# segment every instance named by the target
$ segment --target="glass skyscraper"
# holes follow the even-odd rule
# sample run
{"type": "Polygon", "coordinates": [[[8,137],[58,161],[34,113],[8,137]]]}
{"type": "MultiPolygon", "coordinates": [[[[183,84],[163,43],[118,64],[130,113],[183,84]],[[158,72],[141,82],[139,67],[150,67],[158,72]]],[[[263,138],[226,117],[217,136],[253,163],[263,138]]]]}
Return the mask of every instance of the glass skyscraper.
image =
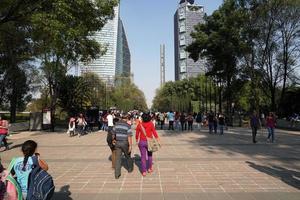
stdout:
{"type": "Polygon", "coordinates": [[[204,7],[194,3],[194,0],[181,0],[178,8],[174,16],[174,44],[175,46],[174,50],[175,54],[175,80],[181,80],[187,78],[195,77],[201,73],[204,73],[204,65],[205,61],[200,59],[196,62],[189,58],[188,53],[184,50],[188,45],[192,43],[193,39],[190,35],[194,30],[194,26],[205,21],[203,20],[204,14],[204,7]]]}
{"type": "Polygon", "coordinates": [[[81,64],[81,73],[90,72],[96,73],[101,79],[111,85],[113,85],[116,77],[130,77],[131,63],[131,57],[129,48],[124,27],[121,19],[119,13],[119,5],[114,10],[114,18],[108,21],[106,25],[98,32],[93,36],[100,44],[105,46],[106,50],[105,54],[94,60],[89,63],[81,64]]]}

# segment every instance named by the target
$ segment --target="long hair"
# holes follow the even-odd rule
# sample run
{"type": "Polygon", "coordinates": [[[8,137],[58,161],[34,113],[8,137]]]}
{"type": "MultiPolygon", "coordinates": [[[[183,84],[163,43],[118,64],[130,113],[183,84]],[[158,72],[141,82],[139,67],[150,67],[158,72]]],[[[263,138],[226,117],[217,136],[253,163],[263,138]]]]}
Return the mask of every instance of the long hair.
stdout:
{"type": "Polygon", "coordinates": [[[24,142],[22,146],[22,151],[24,155],[23,167],[22,170],[25,171],[26,169],[26,165],[29,157],[34,155],[33,154],[35,153],[37,147],[37,143],[35,141],[31,140],[28,140],[24,142]]]}

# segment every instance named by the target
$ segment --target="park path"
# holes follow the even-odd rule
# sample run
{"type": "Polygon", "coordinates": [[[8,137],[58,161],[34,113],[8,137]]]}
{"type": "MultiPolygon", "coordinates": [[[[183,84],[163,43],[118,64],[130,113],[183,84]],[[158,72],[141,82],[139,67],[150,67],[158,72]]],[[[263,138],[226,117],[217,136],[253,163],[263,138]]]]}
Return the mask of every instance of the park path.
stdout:
{"type": "Polygon", "coordinates": [[[149,174],[145,177],[141,176],[138,168],[140,164],[139,151],[135,144],[132,155],[135,159],[135,170],[130,174],[123,168],[120,180],[115,180],[109,159],[110,151],[106,144],[106,132],[97,132],[81,137],[70,137],[64,132],[49,133],[43,132],[25,132],[9,137],[12,149],[1,153],[2,163],[7,166],[11,157],[21,155],[20,146],[26,139],[32,139],[38,142],[41,155],[49,164],[50,172],[54,178],[56,189],[54,200],[87,200],[122,199],[141,200],[153,199],[192,200],[196,199],[213,200],[236,200],[240,199],[247,200],[264,199],[281,200],[300,200],[300,132],[277,131],[277,140],[275,144],[269,144],[265,142],[266,131],[259,131],[258,144],[252,144],[249,130],[242,128],[235,128],[228,131],[223,135],[208,134],[206,130],[190,132],[168,131],[158,131],[161,136],[163,144],[162,149],[155,154],[154,173],[149,174]]]}

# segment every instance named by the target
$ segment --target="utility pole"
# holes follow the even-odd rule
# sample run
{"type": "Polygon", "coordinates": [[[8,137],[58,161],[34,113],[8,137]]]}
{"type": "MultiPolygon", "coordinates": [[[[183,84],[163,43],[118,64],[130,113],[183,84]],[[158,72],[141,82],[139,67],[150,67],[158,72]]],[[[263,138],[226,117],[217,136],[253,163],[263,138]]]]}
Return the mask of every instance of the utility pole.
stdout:
{"type": "Polygon", "coordinates": [[[161,45],[160,46],[160,87],[162,87],[164,85],[165,81],[165,45],[163,44],[161,45]]]}

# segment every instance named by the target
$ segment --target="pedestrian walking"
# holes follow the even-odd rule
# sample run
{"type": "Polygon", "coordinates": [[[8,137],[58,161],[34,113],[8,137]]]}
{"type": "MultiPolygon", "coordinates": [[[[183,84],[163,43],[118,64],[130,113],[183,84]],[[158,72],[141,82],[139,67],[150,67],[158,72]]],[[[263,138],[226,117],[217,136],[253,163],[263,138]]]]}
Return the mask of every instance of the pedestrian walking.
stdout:
{"type": "Polygon", "coordinates": [[[187,116],[186,115],[183,111],[182,113],[181,111],[180,120],[182,131],[187,130],[186,119],[187,116]]]}
{"type": "Polygon", "coordinates": [[[202,117],[201,112],[198,112],[196,116],[196,121],[198,129],[199,130],[201,130],[202,117]]]}
{"type": "Polygon", "coordinates": [[[159,114],[160,128],[162,131],[164,129],[165,117],[164,113],[160,112],[159,114]]]}
{"type": "Polygon", "coordinates": [[[144,113],[142,116],[142,123],[139,124],[136,129],[136,141],[137,141],[141,156],[141,166],[142,176],[146,176],[146,172],[151,173],[153,172],[153,160],[152,155],[153,157],[153,152],[148,151],[148,146],[147,139],[155,137],[159,144],[160,144],[160,140],[156,131],[155,128],[151,122],[151,118],[150,118],[149,114],[144,113]]]}
{"type": "Polygon", "coordinates": [[[167,118],[169,122],[169,125],[168,130],[174,130],[174,124],[175,116],[173,111],[171,111],[167,113],[167,118]]]}
{"type": "Polygon", "coordinates": [[[214,133],[217,134],[218,122],[217,115],[214,115],[213,121],[214,133]]]}
{"type": "Polygon", "coordinates": [[[209,132],[211,135],[214,127],[214,119],[215,117],[212,111],[208,114],[208,116],[207,117],[209,129],[209,132]]]}
{"type": "Polygon", "coordinates": [[[179,128],[180,118],[180,114],[177,110],[175,113],[175,122],[174,120],[175,126],[175,130],[178,130],[179,128]]]}
{"type": "Polygon", "coordinates": [[[106,118],[107,120],[107,126],[108,124],[107,132],[107,136],[106,140],[109,147],[110,147],[111,153],[112,168],[114,169],[115,167],[116,154],[114,142],[113,133],[114,122],[114,118],[111,111],[108,111],[108,114],[106,118]]]}
{"type": "Polygon", "coordinates": [[[76,122],[75,124],[76,119],[73,117],[71,117],[69,121],[68,128],[68,133],[70,137],[74,136],[75,134],[76,122]]]}
{"type": "Polygon", "coordinates": [[[266,125],[268,132],[267,142],[270,142],[270,138],[271,138],[271,142],[273,143],[275,138],[274,133],[275,135],[274,131],[275,132],[274,130],[276,125],[276,121],[275,116],[273,112],[270,112],[268,117],[266,119],[266,125]]]}
{"type": "Polygon", "coordinates": [[[116,158],[115,163],[115,177],[117,180],[121,176],[122,156],[123,153],[125,157],[127,164],[127,168],[128,172],[132,172],[133,170],[133,159],[131,158],[132,144],[132,134],[131,127],[127,122],[127,116],[123,115],[115,124],[113,131],[113,138],[115,141],[115,154],[116,158]]]}
{"type": "Polygon", "coordinates": [[[108,127],[108,123],[107,116],[110,114],[108,112],[104,112],[102,115],[102,125],[101,130],[103,131],[107,131],[108,127]]]}
{"type": "Polygon", "coordinates": [[[224,133],[225,119],[224,115],[221,113],[220,113],[218,118],[218,122],[220,133],[220,135],[223,135],[224,133]]]}
{"type": "Polygon", "coordinates": [[[253,143],[257,143],[256,137],[258,128],[260,127],[260,121],[256,111],[255,110],[250,118],[250,126],[252,130],[252,139],[253,143]]]}
{"type": "Polygon", "coordinates": [[[78,135],[79,137],[83,135],[84,135],[85,129],[85,127],[87,123],[82,113],[80,113],[78,118],[76,122],[77,122],[78,135]]]}
{"type": "Polygon", "coordinates": [[[98,117],[98,130],[100,131],[102,127],[103,123],[102,118],[102,113],[104,112],[100,111],[99,110],[98,117]]]}
{"type": "Polygon", "coordinates": [[[9,146],[7,142],[6,138],[8,134],[8,130],[9,124],[7,120],[2,119],[2,117],[0,114],[0,147],[2,146],[2,142],[4,144],[5,148],[5,150],[9,150],[9,146]]]}
{"type": "Polygon", "coordinates": [[[189,113],[188,117],[187,115],[188,130],[193,131],[193,124],[194,118],[192,113],[189,113]]]}
{"type": "Polygon", "coordinates": [[[40,158],[40,154],[36,151],[38,146],[36,142],[32,140],[28,140],[23,143],[21,148],[23,155],[24,156],[16,158],[15,162],[13,167],[16,178],[17,181],[22,191],[23,199],[26,199],[28,190],[28,181],[30,173],[34,167],[34,163],[33,159],[37,159],[39,165],[42,169],[46,171],[48,170],[48,166],[46,162],[40,158]],[[37,157],[36,158],[32,158],[35,157],[37,157]]]}

